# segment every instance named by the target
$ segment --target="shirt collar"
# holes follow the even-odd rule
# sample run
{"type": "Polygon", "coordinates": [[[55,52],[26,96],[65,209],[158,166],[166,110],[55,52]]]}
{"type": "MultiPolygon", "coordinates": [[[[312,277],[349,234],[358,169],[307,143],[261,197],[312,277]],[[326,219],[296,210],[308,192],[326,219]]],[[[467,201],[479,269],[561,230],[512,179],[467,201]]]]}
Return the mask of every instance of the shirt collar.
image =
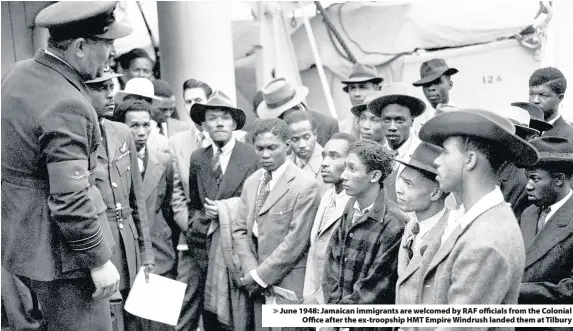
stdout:
{"type": "Polygon", "coordinates": [[[70,64],[63,59],[51,52],[47,49],[44,50],[46,54],[55,58],[61,61],[69,67],[75,70],[70,64]]]}
{"type": "MultiPolygon", "coordinates": [[[[405,155],[409,153],[411,148],[412,144],[414,144],[417,139],[417,137],[415,137],[414,133],[411,129],[408,139],[397,149],[398,155],[398,156],[401,160],[405,155]]],[[[386,147],[387,149],[392,150],[387,141],[386,143],[386,147]]]]}
{"type": "Polygon", "coordinates": [[[288,166],[288,162],[290,162],[287,160],[280,166],[276,169],[272,171],[271,170],[272,180],[274,181],[278,180],[283,174],[288,166]]]}
{"type": "Polygon", "coordinates": [[[458,222],[462,229],[466,227],[474,221],[478,217],[483,213],[501,203],[505,203],[504,198],[499,186],[495,186],[495,188],[489,193],[484,196],[479,200],[468,210],[461,217],[458,222]]]}
{"type": "MultiPolygon", "coordinates": [[[[570,189],[568,194],[562,199],[550,206],[550,213],[554,214],[556,212],[562,207],[573,194],[573,190],[570,189]]],[[[549,219],[549,217],[546,218],[549,219]]]]}
{"type": "Polygon", "coordinates": [[[438,223],[445,213],[446,212],[446,208],[444,207],[441,211],[427,219],[423,221],[419,221],[418,226],[419,224],[419,233],[420,237],[422,237],[428,232],[438,223]]]}
{"type": "Polygon", "coordinates": [[[561,116],[561,114],[557,114],[559,115],[557,116],[553,119],[549,121],[546,122],[552,125],[554,125],[554,124],[561,116]]]}
{"type": "MultiPolygon", "coordinates": [[[[233,138],[228,142],[221,148],[220,147],[222,155],[227,155],[231,153],[235,145],[235,139],[233,138]]],[[[213,153],[215,156],[215,154],[219,148],[213,144],[213,153]]]]}
{"type": "Polygon", "coordinates": [[[360,210],[359,205],[357,200],[356,200],[353,207],[354,209],[355,210],[359,212],[363,215],[367,213],[371,210],[375,203],[375,202],[368,206],[362,210],[360,210]]]}

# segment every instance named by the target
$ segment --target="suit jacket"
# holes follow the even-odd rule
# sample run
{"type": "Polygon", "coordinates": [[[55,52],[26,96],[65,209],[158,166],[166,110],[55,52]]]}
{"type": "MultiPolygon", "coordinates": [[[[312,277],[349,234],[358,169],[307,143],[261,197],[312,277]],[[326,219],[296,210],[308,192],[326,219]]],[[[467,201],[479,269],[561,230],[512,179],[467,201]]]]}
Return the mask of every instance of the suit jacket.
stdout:
{"type": "Polygon", "coordinates": [[[206,197],[212,200],[222,200],[240,196],[243,189],[243,185],[249,176],[258,169],[258,158],[253,147],[249,145],[236,141],[221,183],[218,185],[217,180],[212,170],[213,149],[212,145],[195,151],[191,156],[189,175],[189,185],[190,201],[188,206],[189,210],[189,227],[185,235],[188,245],[197,245],[202,248],[205,244],[208,230],[211,223],[211,219],[205,217],[203,205],[206,197]]]}
{"type": "MultiPolygon", "coordinates": [[[[343,190],[341,196],[338,200],[335,208],[324,225],[320,227],[323,218],[327,207],[330,202],[332,197],[337,195],[334,187],[325,192],[322,198],[315,217],[312,228],[310,238],[310,246],[307,260],[304,284],[303,295],[307,297],[315,293],[322,287],[322,281],[328,245],[332,235],[338,227],[342,219],[343,213],[347,203],[350,198],[343,190]]],[[[321,303],[324,303],[324,296],[321,303]]]]}
{"type": "Polygon", "coordinates": [[[260,169],[249,177],[245,182],[243,191],[240,199],[236,221],[232,224],[233,234],[233,241],[241,262],[242,271],[244,275],[255,268],[259,277],[270,286],[276,285],[295,292],[298,298],[302,298],[302,294],[306,264],[307,252],[312,224],[309,220],[314,219],[320,199],[317,182],[306,172],[297,167],[289,161],[284,173],[278,180],[265,201],[258,214],[258,246],[253,239],[253,232],[255,207],[258,188],[264,170],[260,169]]]}
{"type": "Polygon", "coordinates": [[[417,304],[416,298],[421,275],[424,271],[420,269],[423,255],[420,251],[426,250],[428,245],[440,240],[448,221],[448,217],[450,213],[447,209],[439,221],[435,224],[433,228],[429,230],[419,244],[420,250],[415,250],[411,260],[409,259],[407,251],[404,247],[410,234],[414,222],[410,221],[406,226],[402,238],[398,255],[398,280],[396,286],[396,304],[417,304]]]}
{"type": "Polygon", "coordinates": [[[573,304],[573,197],[571,197],[547,222],[540,232],[536,234],[537,222],[540,212],[540,208],[534,205],[527,208],[522,215],[521,229],[524,239],[526,250],[526,256],[524,273],[519,295],[519,304],[573,304]]]}
{"type": "Polygon", "coordinates": [[[573,141],[573,127],[566,122],[561,115],[559,118],[555,121],[554,126],[551,130],[543,132],[542,136],[556,136],[566,138],[570,140],[571,141],[573,141]]]}
{"type": "MultiPolygon", "coordinates": [[[[479,215],[473,222],[463,229],[458,226],[445,241],[441,246],[439,240],[429,245],[422,259],[421,266],[422,271],[417,296],[417,304],[516,304],[525,260],[524,246],[517,221],[511,209],[506,203],[502,202],[479,215]]],[[[473,330],[504,329],[514,328],[482,328],[474,327],[473,330]]],[[[448,330],[463,330],[463,328],[448,328],[448,330]]],[[[440,330],[445,328],[436,328],[440,330]]]]}
{"type": "Polygon", "coordinates": [[[1,215],[2,266],[11,273],[40,281],[89,276],[89,269],[101,266],[110,259],[114,245],[105,213],[105,205],[99,192],[94,185],[93,172],[96,166],[96,151],[101,135],[96,113],[91,104],[89,91],[76,71],[62,61],[39,49],[34,58],[16,63],[15,68],[4,76],[1,87],[2,210],[1,215]]]}
{"type": "Polygon", "coordinates": [[[173,191],[173,167],[169,153],[148,150],[146,166],[143,179],[143,185],[142,189],[146,204],[147,210],[148,220],[155,261],[155,274],[165,275],[174,269],[176,260],[175,247],[177,240],[173,241],[173,233],[177,234],[176,239],[178,239],[179,232],[177,226],[173,220],[173,214],[170,207],[171,195],[173,191]]]}
{"type": "Polygon", "coordinates": [[[314,118],[318,128],[317,133],[317,141],[321,146],[325,146],[325,145],[335,133],[339,132],[339,128],[338,121],[334,118],[328,115],[321,112],[309,109],[308,111],[314,118]]]}
{"type": "MultiPolygon", "coordinates": [[[[333,187],[332,185],[323,183],[321,172],[322,155],[323,147],[318,144],[316,144],[314,148],[313,152],[310,158],[303,168],[300,169],[306,171],[317,180],[321,194],[327,190],[333,187]]],[[[293,152],[288,158],[296,165],[296,157],[293,152]]]]}
{"type": "Polygon", "coordinates": [[[515,216],[519,222],[523,211],[531,204],[528,199],[526,190],[527,178],[524,169],[518,168],[512,163],[506,162],[499,170],[497,175],[499,180],[499,186],[504,196],[504,200],[510,204],[515,216]]]}
{"type": "Polygon", "coordinates": [[[138,169],[137,152],[131,133],[125,124],[104,119],[103,124],[104,139],[97,152],[98,167],[95,172],[96,185],[102,196],[107,208],[106,212],[113,237],[117,245],[112,257],[112,261],[120,273],[120,289],[129,288],[133,282],[141,264],[153,263],[153,255],[146,207],[142,187],[142,180],[138,169]]]}

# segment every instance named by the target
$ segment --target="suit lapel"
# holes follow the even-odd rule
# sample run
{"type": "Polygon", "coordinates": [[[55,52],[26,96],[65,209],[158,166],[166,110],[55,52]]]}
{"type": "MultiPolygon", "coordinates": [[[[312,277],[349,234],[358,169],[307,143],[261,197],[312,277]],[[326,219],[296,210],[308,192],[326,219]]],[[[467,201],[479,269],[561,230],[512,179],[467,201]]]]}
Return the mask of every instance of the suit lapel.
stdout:
{"type": "Polygon", "coordinates": [[[346,204],[341,202],[336,204],[336,206],[330,217],[319,231],[317,235],[318,238],[323,232],[324,232],[329,229],[332,225],[342,218],[346,204]]]}
{"type": "Polygon", "coordinates": [[[116,132],[115,128],[110,124],[108,120],[104,120],[104,125],[106,132],[107,147],[109,160],[114,160],[116,147],[117,147],[117,143],[116,138],[117,140],[116,132]]]}
{"type": "Polygon", "coordinates": [[[165,165],[160,162],[155,154],[151,150],[147,150],[147,157],[148,159],[143,180],[143,193],[146,200],[157,186],[162,176],[165,169],[165,165]]]}
{"type": "Polygon", "coordinates": [[[525,247],[527,250],[532,243],[536,235],[537,221],[539,217],[541,210],[539,207],[535,206],[531,213],[532,217],[528,218],[522,217],[525,215],[522,215],[521,223],[520,225],[524,242],[525,247]]]}
{"type": "Polygon", "coordinates": [[[525,267],[528,267],[543,256],[558,243],[569,236],[573,233],[573,197],[570,197],[566,203],[557,211],[534,238],[530,246],[526,250],[526,258],[525,267]]]}
{"type": "Polygon", "coordinates": [[[269,194],[258,214],[261,215],[266,212],[280,200],[289,190],[288,182],[294,179],[297,169],[295,165],[289,162],[286,169],[283,174],[278,180],[269,194]]]}
{"type": "MultiPolygon", "coordinates": [[[[424,272],[426,274],[431,270],[440,264],[449,254],[453,248],[457,240],[467,227],[463,230],[459,224],[449,236],[443,244],[441,244],[441,236],[437,243],[438,247],[435,247],[435,254],[432,259],[427,268],[424,272]]],[[[430,247],[429,246],[425,255],[431,252],[430,247]],[[430,250],[430,252],[427,251],[430,250]]]]}
{"type": "Polygon", "coordinates": [[[228,165],[227,164],[226,170],[219,188],[217,196],[217,200],[218,200],[227,195],[232,193],[236,190],[243,180],[246,174],[246,168],[244,165],[249,163],[251,160],[244,160],[242,156],[244,155],[242,145],[237,141],[231,153],[228,165]]]}
{"type": "Polygon", "coordinates": [[[321,168],[322,158],[322,152],[323,148],[317,143],[314,148],[313,153],[311,157],[305,167],[305,168],[309,168],[311,170],[315,177],[320,174],[319,173],[321,168]]]}
{"type": "Polygon", "coordinates": [[[214,200],[217,194],[219,185],[211,168],[211,164],[213,155],[213,148],[214,147],[210,146],[203,150],[202,159],[202,163],[199,169],[199,177],[201,185],[205,191],[206,195],[210,198],[214,200]]]}

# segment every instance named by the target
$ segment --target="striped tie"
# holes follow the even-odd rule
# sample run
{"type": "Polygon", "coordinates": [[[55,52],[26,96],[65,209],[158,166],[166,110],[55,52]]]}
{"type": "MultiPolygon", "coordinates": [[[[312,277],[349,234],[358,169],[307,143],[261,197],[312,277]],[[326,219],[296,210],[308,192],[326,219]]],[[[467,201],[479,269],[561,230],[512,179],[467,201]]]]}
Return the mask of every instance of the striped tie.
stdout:
{"type": "Polygon", "coordinates": [[[222,171],[220,157],[222,153],[221,149],[217,148],[214,154],[212,161],[212,170],[217,180],[217,185],[221,182],[223,174],[222,171]]]}

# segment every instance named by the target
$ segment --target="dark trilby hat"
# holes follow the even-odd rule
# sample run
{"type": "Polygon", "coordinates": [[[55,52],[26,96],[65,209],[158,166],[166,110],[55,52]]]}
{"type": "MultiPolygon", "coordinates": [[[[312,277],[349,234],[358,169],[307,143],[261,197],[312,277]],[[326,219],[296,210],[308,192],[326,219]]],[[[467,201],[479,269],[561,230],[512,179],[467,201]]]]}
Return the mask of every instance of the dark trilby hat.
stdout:
{"type": "Polygon", "coordinates": [[[51,36],[56,39],[61,39],[83,37],[91,36],[103,39],[117,39],[127,36],[132,33],[132,28],[127,25],[117,22],[114,15],[114,11],[117,1],[60,1],[45,8],[39,12],[35,20],[37,26],[48,28],[51,36]]]}
{"type": "Polygon", "coordinates": [[[377,69],[372,65],[368,64],[356,63],[353,67],[352,71],[348,79],[341,82],[347,86],[343,86],[343,91],[348,93],[349,84],[353,84],[367,82],[373,82],[374,84],[378,84],[382,82],[383,78],[378,76],[377,69]]]}
{"type": "Polygon", "coordinates": [[[207,101],[203,104],[199,103],[195,103],[191,108],[191,118],[196,124],[201,125],[205,120],[205,114],[208,109],[221,109],[229,112],[236,123],[236,127],[235,130],[239,130],[244,126],[246,119],[245,113],[242,109],[234,107],[233,103],[230,98],[224,93],[220,91],[214,91],[207,101]]]}
{"type": "Polygon", "coordinates": [[[421,86],[427,83],[433,82],[439,78],[443,75],[447,75],[450,76],[459,72],[456,68],[449,68],[444,59],[436,58],[438,59],[432,59],[423,63],[420,68],[420,73],[421,79],[413,83],[414,86],[421,86]]]}
{"type": "Polygon", "coordinates": [[[163,102],[158,106],[161,108],[172,108],[176,106],[176,100],[170,84],[166,81],[161,79],[156,79],[152,81],[154,88],[154,93],[156,97],[160,98],[163,102]]]}
{"type": "Polygon", "coordinates": [[[553,136],[546,136],[531,140],[530,142],[539,153],[539,160],[533,167],[542,167],[545,165],[551,165],[561,167],[568,167],[570,170],[573,165],[573,143],[569,140],[565,138],[553,136]]]}
{"type": "Polygon", "coordinates": [[[492,141],[497,142],[500,149],[505,149],[508,161],[512,161],[517,167],[525,167],[533,165],[538,159],[537,153],[533,146],[515,134],[515,127],[510,120],[490,111],[473,109],[460,109],[460,110],[441,114],[432,118],[421,127],[419,134],[419,138],[423,141],[440,146],[442,146],[445,139],[454,136],[465,136],[476,137],[492,141]]]}
{"type": "Polygon", "coordinates": [[[426,105],[422,100],[412,95],[410,86],[400,83],[393,83],[391,84],[387,84],[382,87],[380,91],[374,94],[374,98],[369,102],[367,104],[368,109],[375,115],[380,117],[383,109],[390,104],[398,104],[409,109],[413,118],[417,117],[425,111],[426,105]]]}
{"type": "Polygon", "coordinates": [[[530,121],[529,126],[532,128],[537,130],[541,132],[547,131],[552,129],[553,125],[545,121],[544,120],[544,114],[542,109],[538,106],[534,104],[527,102],[514,102],[510,104],[513,106],[519,107],[529,112],[530,117],[530,121]]]}
{"type": "Polygon", "coordinates": [[[397,159],[395,161],[415,169],[431,173],[437,175],[436,165],[435,167],[434,161],[442,152],[442,148],[438,146],[424,142],[421,142],[418,146],[414,151],[409,161],[405,162],[397,159]]]}

